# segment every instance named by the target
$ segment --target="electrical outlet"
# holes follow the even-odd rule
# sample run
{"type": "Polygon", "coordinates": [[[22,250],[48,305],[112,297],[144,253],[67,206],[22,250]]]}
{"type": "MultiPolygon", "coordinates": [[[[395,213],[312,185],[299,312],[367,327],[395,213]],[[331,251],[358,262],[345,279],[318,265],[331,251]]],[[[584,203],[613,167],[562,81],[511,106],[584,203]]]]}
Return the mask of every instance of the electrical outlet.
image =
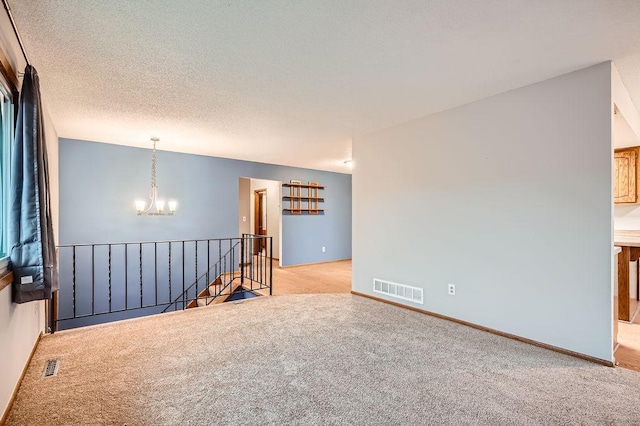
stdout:
{"type": "Polygon", "coordinates": [[[448,294],[454,296],[455,296],[455,284],[448,284],[448,294]]]}
{"type": "Polygon", "coordinates": [[[325,248],[323,245],[322,250],[323,253],[326,252],[326,246],[325,248]]]}
{"type": "Polygon", "coordinates": [[[247,218],[248,217],[244,216],[242,218],[243,222],[246,222],[247,218]]]}

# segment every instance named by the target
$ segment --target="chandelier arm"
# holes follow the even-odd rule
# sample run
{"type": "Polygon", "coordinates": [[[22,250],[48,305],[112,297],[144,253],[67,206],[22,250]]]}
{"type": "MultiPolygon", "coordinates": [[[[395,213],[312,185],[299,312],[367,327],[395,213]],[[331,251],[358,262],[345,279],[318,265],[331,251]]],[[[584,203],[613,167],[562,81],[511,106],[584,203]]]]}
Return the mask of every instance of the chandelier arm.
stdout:
{"type": "Polygon", "coordinates": [[[150,191],[150,203],[148,208],[143,211],[143,213],[148,213],[151,211],[155,204],[157,196],[156,197],[157,192],[157,188],[153,188],[153,186],[150,191]]]}
{"type": "Polygon", "coordinates": [[[151,186],[149,195],[150,199],[150,203],[148,208],[143,213],[149,213],[153,208],[157,200],[157,194],[156,171],[156,140],[152,138],[153,144],[152,156],[151,173],[151,186]]]}

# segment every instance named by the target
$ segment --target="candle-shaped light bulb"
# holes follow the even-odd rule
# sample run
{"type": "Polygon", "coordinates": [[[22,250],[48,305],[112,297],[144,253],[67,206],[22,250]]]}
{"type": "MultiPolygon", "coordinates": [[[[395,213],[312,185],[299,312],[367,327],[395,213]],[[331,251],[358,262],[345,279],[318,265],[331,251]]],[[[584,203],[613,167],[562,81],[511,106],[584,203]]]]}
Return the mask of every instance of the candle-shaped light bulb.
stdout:
{"type": "Polygon", "coordinates": [[[141,200],[136,200],[135,203],[136,209],[138,213],[140,213],[144,211],[145,207],[145,201],[141,200]]]}
{"type": "Polygon", "coordinates": [[[165,203],[164,200],[157,200],[156,203],[157,208],[158,212],[163,212],[164,210],[165,203]]]}
{"type": "Polygon", "coordinates": [[[174,200],[170,200],[169,203],[168,202],[170,212],[175,212],[177,206],[177,202],[174,200]]]}

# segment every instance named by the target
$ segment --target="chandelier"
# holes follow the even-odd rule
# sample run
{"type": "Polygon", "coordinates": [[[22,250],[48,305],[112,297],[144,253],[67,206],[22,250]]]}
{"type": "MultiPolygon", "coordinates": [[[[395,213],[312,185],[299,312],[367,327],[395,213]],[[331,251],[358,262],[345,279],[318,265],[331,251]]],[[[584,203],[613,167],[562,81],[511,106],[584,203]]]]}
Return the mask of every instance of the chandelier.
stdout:
{"type": "Polygon", "coordinates": [[[168,203],[168,211],[165,211],[165,201],[158,198],[158,189],[156,179],[156,144],[159,140],[159,138],[152,137],[151,140],[153,143],[152,162],[151,173],[151,186],[149,194],[150,200],[150,205],[146,208],[146,204],[144,200],[136,200],[135,203],[137,213],[140,217],[142,215],[153,216],[169,216],[174,214],[178,203],[174,200],[170,200],[168,203]]]}

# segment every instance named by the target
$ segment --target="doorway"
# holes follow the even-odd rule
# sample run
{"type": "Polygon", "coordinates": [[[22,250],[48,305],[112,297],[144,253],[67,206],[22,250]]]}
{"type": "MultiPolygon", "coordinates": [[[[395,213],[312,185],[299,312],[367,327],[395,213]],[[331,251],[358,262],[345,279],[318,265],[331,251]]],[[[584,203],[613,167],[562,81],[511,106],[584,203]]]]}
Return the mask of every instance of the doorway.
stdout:
{"type": "MultiPolygon", "coordinates": [[[[268,234],[267,205],[268,201],[267,194],[267,188],[254,190],[254,235],[267,236],[268,234]]],[[[265,241],[259,238],[254,246],[254,255],[260,254],[266,251],[265,241]]]]}
{"type": "Polygon", "coordinates": [[[615,267],[613,292],[614,296],[614,357],[617,365],[640,372],[640,325],[639,269],[640,250],[635,245],[634,241],[640,239],[640,199],[638,195],[640,176],[636,176],[636,171],[640,163],[638,152],[640,145],[640,139],[620,110],[614,105],[613,125],[614,165],[614,244],[617,248],[613,259],[615,267]]]}
{"type": "Polygon", "coordinates": [[[282,234],[282,212],[281,189],[282,185],[280,181],[247,177],[240,177],[238,186],[239,196],[238,213],[239,235],[250,234],[272,237],[272,247],[263,247],[268,243],[255,239],[256,244],[249,248],[248,254],[268,253],[268,256],[282,264],[283,243],[282,234]]]}

